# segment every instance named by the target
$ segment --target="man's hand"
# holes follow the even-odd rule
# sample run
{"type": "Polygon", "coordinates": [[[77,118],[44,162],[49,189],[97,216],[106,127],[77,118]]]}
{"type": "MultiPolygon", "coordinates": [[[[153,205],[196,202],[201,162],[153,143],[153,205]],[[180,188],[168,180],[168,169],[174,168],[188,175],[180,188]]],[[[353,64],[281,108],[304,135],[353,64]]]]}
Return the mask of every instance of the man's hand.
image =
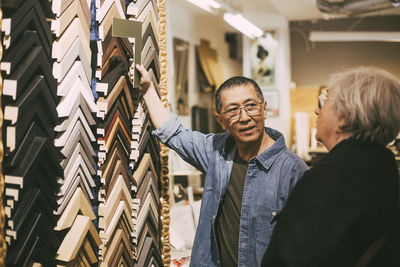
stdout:
{"type": "MultiPolygon", "coordinates": [[[[140,75],[140,91],[142,94],[143,95],[147,92],[151,84],[150,76],[147,71],[144,67],[138,64],[136,64],[136,69],[139,71],[140,75]]],[[[130,81],[133,82],[133,80],[135,64],[133,63],[131,66],[128,74],[129,74],[130,81]]]]}
{"type": "Polygon", "coordinates": [[[154,85],[151,80],[149,74],[146,69],[142,66],[137,64],[132,64],[130,68],[128,73],[130,81],[133,81],[135,66],[140,75],[140,87],[139,89],[146,103],[147,108],[154,127],[156,129],[165,123],[168,119],[170,115],[169,110],[165,108],[158,95],[154,85]]]}

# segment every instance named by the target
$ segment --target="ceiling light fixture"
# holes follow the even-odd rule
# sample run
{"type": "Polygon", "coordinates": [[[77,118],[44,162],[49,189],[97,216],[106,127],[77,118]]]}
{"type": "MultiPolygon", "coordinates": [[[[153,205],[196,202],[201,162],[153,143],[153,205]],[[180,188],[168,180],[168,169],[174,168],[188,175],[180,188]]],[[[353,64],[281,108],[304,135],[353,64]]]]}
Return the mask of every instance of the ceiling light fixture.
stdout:
{"type": "Polygon", "coordinates": [[[225,12],[224,15],[224,20],[239,31],[250,38],[251,39],[259,38],[263,35],[263,31],[256,26],[245,18],[239,13],[234,14],[234,13],[229,12],[225,12]]]}
{"type": "Polygon", "coordinates": [[[221,8],[221,4],[214,0],[207,0],[206,3],[207,1],[209,5],[214,8],[217,9],[221,8]]]}
{"type": "Polygon", "coordinates": [[[217,2],[214,0],[186,0],[189,2],[197,6],[210,13],[216,14],[216,9],[222,8],[221,7],[221,5],[217,2]]]}

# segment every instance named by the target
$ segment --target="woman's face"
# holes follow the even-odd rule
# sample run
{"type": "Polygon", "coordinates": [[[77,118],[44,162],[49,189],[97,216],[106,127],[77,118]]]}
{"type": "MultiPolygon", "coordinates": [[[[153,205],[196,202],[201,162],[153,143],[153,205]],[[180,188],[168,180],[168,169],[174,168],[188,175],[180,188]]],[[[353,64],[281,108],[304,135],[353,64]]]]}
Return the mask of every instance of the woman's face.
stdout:
{"type": "Polygon", "coordinates": [[[319,142],[323,143],[326,148],[330,151],[340,140],[340,127],[342,124],[342,120],[340,120],[334,107],[333,103],[332,94],[332,90],[328,89],[321,93],[319,100],[319,106],[315,109],[315,113],[317,116],[316,127],[317,131],[316,134],[316,138],[319,142]]]}

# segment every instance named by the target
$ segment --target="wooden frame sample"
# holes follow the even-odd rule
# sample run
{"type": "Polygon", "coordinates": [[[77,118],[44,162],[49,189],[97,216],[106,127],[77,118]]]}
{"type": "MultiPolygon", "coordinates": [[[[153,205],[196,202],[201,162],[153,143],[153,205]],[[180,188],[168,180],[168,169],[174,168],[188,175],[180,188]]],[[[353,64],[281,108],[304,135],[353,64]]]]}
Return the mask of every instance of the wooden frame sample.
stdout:
{"type": "Polygon", "coordinates": [[[61,15],[57,16],[56,20],[51,21],[51,30],[58,38],[69,25],[74,18],[77,17],[81,23],[83,27],[87,27],[90,32],[90,25],[91,16],[89,8],[86,3],[81,3],[86,0],[73,0],[73,2],[68,6],[66,10],[63,11],[61,15]]]}
{"type": "Polygon", "coordinates": [[[92,220],[97,219],[92,209],[92,207],[89,201],[83,193],[81,188],[77,188],[73,196],[69,202],[66,208],[60,217],[54,230],[59,231],[65,229],[70,228],[73,224],[74,219],[76,218],[78,214],[88,217],[92,220]]]}
{"type": "Polygon", "coordinates": [[[76,218],[74,223],[70,230],[64,239],[62,243],[57,252],[56,259],[61,261],[68,262],[76,258],[80,249],[85,243],[85,239],[88,234],[92,241],[93,239],[93,244],[98,246],[102,243],[95,227],[91,221],[89,217],[80,215],[79,214],[76,218]]]}
{"type": "Polygon", "coordinates": [[[30,83],[33,78],[38,75],[43,75],[49,88],[50,92],[56,92],[56,82],[52,75],[50,64],[46,59],[47,59],[46,55],[42,47],[35,47],[31,52],[16,68],[14,72],[10,75],[9,79],[4,79],[3,88],[4,86],[3,94],[6,95],[12,96],[13,100],[16,100],[25,90],[25,88],[29,82],[30,83]]]}
{"type": "Polygon", "coordinates": [[[34,0],[30,1],[24,1],[23,5],[19,6],[16,12],[14,12],[13,16],[7,20],[3,18],[2,29],[5,33],[3,43],[7,50],[24,32],[28,29],[27,25],[30,25],[30,31],[33,25],[41,37],[42,41],[46,47],[50,47],[52,40],[51,33],[49,27],[47,26],[46,19],[43,12],[38,0],[34,0]]]}

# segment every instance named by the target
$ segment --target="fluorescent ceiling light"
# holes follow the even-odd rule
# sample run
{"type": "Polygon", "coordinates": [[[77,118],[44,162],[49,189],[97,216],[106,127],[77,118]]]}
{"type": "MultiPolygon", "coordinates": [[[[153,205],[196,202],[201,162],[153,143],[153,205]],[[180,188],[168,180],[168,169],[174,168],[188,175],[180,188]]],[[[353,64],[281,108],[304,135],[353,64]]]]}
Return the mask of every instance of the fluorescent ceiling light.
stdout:
{"type": "Polygon", "coordinates": [[[255,25],[246,19],[240,14],[235,14],[228,12],[227,11],[224,15],[224,20],[239,31],[250,38],[253,39],[261,37],[263,35],[263,31],[260,29],[255,25]]]}
{"type": "Polygon", "coordinates": [[[400,32],[383,32],[361,31],[348,31],[344,32],[338,31],[311,31],[309,36],[309,40],[313,42],[373,42],[400,42],[400,32]]]}
{"type": "Polygon", "coordinates": [[[216,1],[212,0],[207,0],[206,3],[207,1],[209,5],[214,8],[217,9],[221,8],[221,4],[216,1]]]}
{"type": "Polygon", "coordinates": [[[216,9],[222,8],[221,7],[221,5],[217,2],[214,0],[186,0],[189,2],[197,6],[210,13],[216,14],[216,9]]]}

